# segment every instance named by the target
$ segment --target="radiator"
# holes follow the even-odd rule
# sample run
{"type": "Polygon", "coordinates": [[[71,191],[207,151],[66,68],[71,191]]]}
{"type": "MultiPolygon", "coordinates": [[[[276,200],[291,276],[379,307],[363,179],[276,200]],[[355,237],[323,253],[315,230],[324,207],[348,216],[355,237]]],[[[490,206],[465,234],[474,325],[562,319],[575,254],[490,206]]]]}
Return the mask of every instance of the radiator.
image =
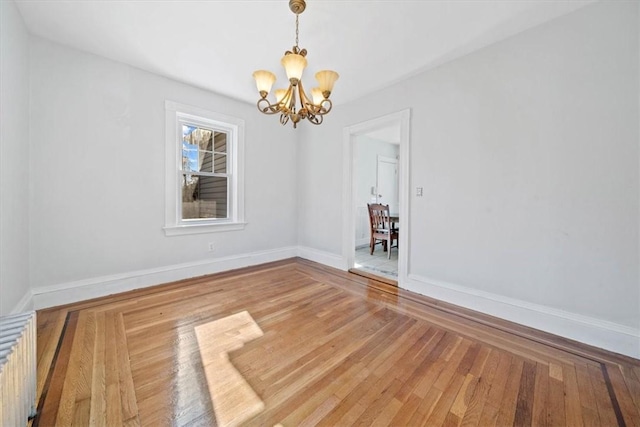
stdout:
{"type": "Polygon", "coordinates": [[[27,426],[29,418],[35,415],[36,407],[36,312],[30,312],[10,316],[0,317],[0,426],[27,426]]]}

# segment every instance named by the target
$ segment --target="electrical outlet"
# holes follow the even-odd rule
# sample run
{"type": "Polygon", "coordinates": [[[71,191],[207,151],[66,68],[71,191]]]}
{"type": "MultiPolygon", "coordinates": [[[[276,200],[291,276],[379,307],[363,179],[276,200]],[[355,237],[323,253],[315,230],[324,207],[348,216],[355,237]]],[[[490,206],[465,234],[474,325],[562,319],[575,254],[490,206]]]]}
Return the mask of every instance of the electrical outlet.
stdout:
{"type": "Polygon", "coordinates": [[[209,243],[208,248],[210,252],[213,252],[215,249],[214,243],[209,243]]]}
{"type": "Polygon", "coordinates": [[[422,197],[423,195],[423,187],[416,187],[416,196],[418,197],[422,197]]]}

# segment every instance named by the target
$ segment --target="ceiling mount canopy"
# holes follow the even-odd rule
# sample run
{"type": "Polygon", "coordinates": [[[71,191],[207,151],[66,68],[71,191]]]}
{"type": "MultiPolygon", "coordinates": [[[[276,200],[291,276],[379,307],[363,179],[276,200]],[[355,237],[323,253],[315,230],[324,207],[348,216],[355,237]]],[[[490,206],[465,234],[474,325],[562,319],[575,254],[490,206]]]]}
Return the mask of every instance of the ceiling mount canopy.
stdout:
{"type": "Polygon", "coordinates": [[[306,2],[303,0],[290,0],[289,3],[289,7],[292,12],[297,15],[303,13],[306,8],[306,2]]]}
{"type": "Polygon", "coordinates": [[[305,93],[302,83],[302,75],[307,63],[307,50],[298,47],[299,26],[299,16],[306,8],[306,0],[289,0],[289,9],[296,15],[296,33],[295,44],[291,50],[286,51],[280,62],[285,69],[289,83],[288,89],[275,89],[275,102],[271,103],[267,97],[277,77],[271,72],[264,70],[255,71],[253,75],[261,98],[257,102],[258,109],[265,114],[280,114],[280,121],[283,126],[291,120],[295,129],[300,120],[305,119],[316,125],[322,124],[324,114],[329,113],[333,105],[329,98],[335,82],[340,76],[333,70],[324,70],[317,72],[315,76],[319,86],[311,89],[311,98],[305,93]]]}

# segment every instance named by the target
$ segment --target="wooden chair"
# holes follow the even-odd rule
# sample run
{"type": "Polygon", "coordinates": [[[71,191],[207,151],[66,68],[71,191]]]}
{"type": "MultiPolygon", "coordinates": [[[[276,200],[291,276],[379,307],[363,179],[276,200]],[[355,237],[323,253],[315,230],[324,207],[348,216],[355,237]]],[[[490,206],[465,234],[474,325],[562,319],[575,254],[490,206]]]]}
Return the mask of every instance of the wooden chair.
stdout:
{"type": "Polygon", "coordinates": [[[372,256],[376,244],[381,243],[384,249],[388,254],[388,260],[390,257],[391,250],[394,240],[396,242],[395,247],[398,247],[398,230],[392,227],[392,224],[390,220],[389,207],[388,205],[376,204],[368,204],[371,231],[370,248],[370,252],[372,256]]]}

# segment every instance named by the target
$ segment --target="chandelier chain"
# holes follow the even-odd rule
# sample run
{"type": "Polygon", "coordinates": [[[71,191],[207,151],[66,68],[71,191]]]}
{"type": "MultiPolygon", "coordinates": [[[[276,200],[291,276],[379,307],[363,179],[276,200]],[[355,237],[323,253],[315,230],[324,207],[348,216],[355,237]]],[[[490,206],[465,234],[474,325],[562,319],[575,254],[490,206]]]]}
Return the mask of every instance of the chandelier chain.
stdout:
{"type": "Polygon", "coordinates": [[[295,44],[296,48],[298,48],[299,40],[299,14],[296,14],[296,33],[295,44]]]}

